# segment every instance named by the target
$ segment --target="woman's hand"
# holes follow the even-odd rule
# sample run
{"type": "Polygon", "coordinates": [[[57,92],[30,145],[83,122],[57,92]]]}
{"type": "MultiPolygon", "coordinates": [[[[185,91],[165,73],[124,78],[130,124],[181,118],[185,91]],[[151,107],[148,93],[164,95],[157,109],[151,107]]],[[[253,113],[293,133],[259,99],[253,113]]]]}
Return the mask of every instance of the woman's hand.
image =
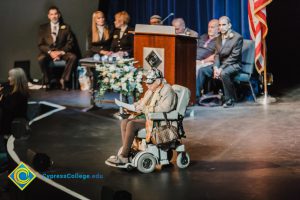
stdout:
{"type": "Polygon", "coordinates": [[[144,108],[140,105],[135,105],[135,108],[136,112],[141,113],[143,109],[144,108]]]}

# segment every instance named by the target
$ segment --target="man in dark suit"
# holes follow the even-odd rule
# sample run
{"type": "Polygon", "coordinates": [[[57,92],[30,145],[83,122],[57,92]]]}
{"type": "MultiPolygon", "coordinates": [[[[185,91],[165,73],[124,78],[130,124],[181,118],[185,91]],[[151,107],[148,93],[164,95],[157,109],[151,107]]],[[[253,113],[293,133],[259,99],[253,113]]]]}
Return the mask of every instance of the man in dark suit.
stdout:
{"type": "Polygon", "coordinates": [[[50,80],[49,65],[50,61],[62,60],[66,60],[66,65],[63,73],[60,80],[61,88],[64,89],[69,89],[65,87],[65,83],[69,82],[71,73],[75,69],[77,62],[77,56],[73,53],[74,47],[74,38],[70,26],[60,21],[61,14],[58,8],[53,6],[48,9],[48,18],[50,22],[45,24],[41,25],[39,31],[38,46],[40,50],[40,54],[38,57],[38,61],[42,72],[44,76],[44,80],[47,88],[50,88],[49,82],[50,80]]]}
{"type": "Polygon", "coordinates": [[[234,84],[232,79],[241,69],[241,65],[243,40],[242,36],[236,32],[231,29],[231,20],[226,16],[222,16],[224,17],[219,18],[219,28],[220,34],[216,41],[216,51],[214,68],[213,77],[222,80],[224,90],[225,100],[223,107],[227,108],[228,107],[233,107],[236,99],[234,84]]]}

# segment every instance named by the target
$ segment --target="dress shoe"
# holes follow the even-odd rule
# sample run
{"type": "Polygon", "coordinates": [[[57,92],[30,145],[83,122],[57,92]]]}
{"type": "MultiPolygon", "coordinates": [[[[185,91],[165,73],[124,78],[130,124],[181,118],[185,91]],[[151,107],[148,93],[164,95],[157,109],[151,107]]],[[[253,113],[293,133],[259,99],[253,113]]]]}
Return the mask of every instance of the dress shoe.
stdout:
{"type": "Polygon", "coordinates": [[[223,105],[224,108],[227,108],[234,107],[234,100],[232,99],[230,99],[226,101],[223,105]]]}

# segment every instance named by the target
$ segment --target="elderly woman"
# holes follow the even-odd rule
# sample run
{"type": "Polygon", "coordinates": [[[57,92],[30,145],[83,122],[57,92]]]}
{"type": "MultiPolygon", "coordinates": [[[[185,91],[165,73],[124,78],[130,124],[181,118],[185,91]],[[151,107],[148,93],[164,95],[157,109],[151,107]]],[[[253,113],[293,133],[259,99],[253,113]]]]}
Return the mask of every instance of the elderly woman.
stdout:
{"type": "Polygon", "coordinates": [[[104,13],[101,11],[95,11],[92,16],[92,23],[91,30],[88,36],[88,45],[89,43],[87,54],[86,56],[89,57],[93,56],[95,54],[103,55],[107,55],[110,54],[111,36],[112,32],[107,25],[106,26],[104,13]]]}
{"type": "MultiPolygon", "coordinates": [[[[171,86],[163,81],[163,77],[161,72],[157,68],[153,68],[148,71],[146,78],[146,84],[148,89],[142,99],[135,103],[135,110],[139,113],[145,114],[146,117],[148,113],[155,112],[169,112],[175,109],[176,101],[176,95],[171,86]]],[[[146,123],[151,126],[151,120],[132,118],[134,119],[126,119],[122,120],[121,125],[122,147],[122,151],[120,155],[116,156],[112,156],[106,161],[116,164],[125,164],[129,162],[129,155],[132,144],[137,133],[141,129],[146,127],[146,123]]],[[[149,140],[149,135],[151,132],[147,131],[147,137],[149,140]]],[[[146,129],[151,131],[151,129],[146,129]]]]}
{"type": "Polygon", "coordinates": [[[128,26],[129,20],[130,22],[130,17],[128,13],[126,11],[122,11],[115,14],[115,22],[114,20],[115,29],[113,33],[113,36],[110,50],[118,56],[121,57],[132,57],[133,53],[133,34],[129,33],[129,31],[134,31],[134,29],[128,26]]]}

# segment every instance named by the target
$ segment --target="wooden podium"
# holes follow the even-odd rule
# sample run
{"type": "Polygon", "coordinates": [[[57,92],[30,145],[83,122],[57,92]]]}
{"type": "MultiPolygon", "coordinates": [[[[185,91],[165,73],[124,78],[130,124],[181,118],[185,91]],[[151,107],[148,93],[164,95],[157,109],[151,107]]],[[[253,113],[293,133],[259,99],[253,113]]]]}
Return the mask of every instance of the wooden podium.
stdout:
{"type": "MultiPolygon", "coordinates": [[[[134,56],[135,60],[139,61],[137,65],[143,66],[148,65],[149,67],[149,62],[145,58],[151,53],[153,49],[156,54],[163,54],[158,56],[162,61],[161,63],[163,71],[165,78],[170,85],[177,84],[182,85],[190,89],[191,93],[191,97],[190,104],[195,104],[196,79],[195,75],[196,61],[196,38],[186,36],[171,34],[147,32],[138,32],[135,29],[134,38],[134,56]],[[148,53],[145,49],[150,49],[148,53]],[[157,51],[154,49],[158,49],[157,51]]],[[[154,26],[157,27],[163,27],[161,26],[154,26]]],[[[147,26],[153,26],[152,24],[147,26]]],[[[161,69],[161,67],[157,68],[161,69]]]]}

